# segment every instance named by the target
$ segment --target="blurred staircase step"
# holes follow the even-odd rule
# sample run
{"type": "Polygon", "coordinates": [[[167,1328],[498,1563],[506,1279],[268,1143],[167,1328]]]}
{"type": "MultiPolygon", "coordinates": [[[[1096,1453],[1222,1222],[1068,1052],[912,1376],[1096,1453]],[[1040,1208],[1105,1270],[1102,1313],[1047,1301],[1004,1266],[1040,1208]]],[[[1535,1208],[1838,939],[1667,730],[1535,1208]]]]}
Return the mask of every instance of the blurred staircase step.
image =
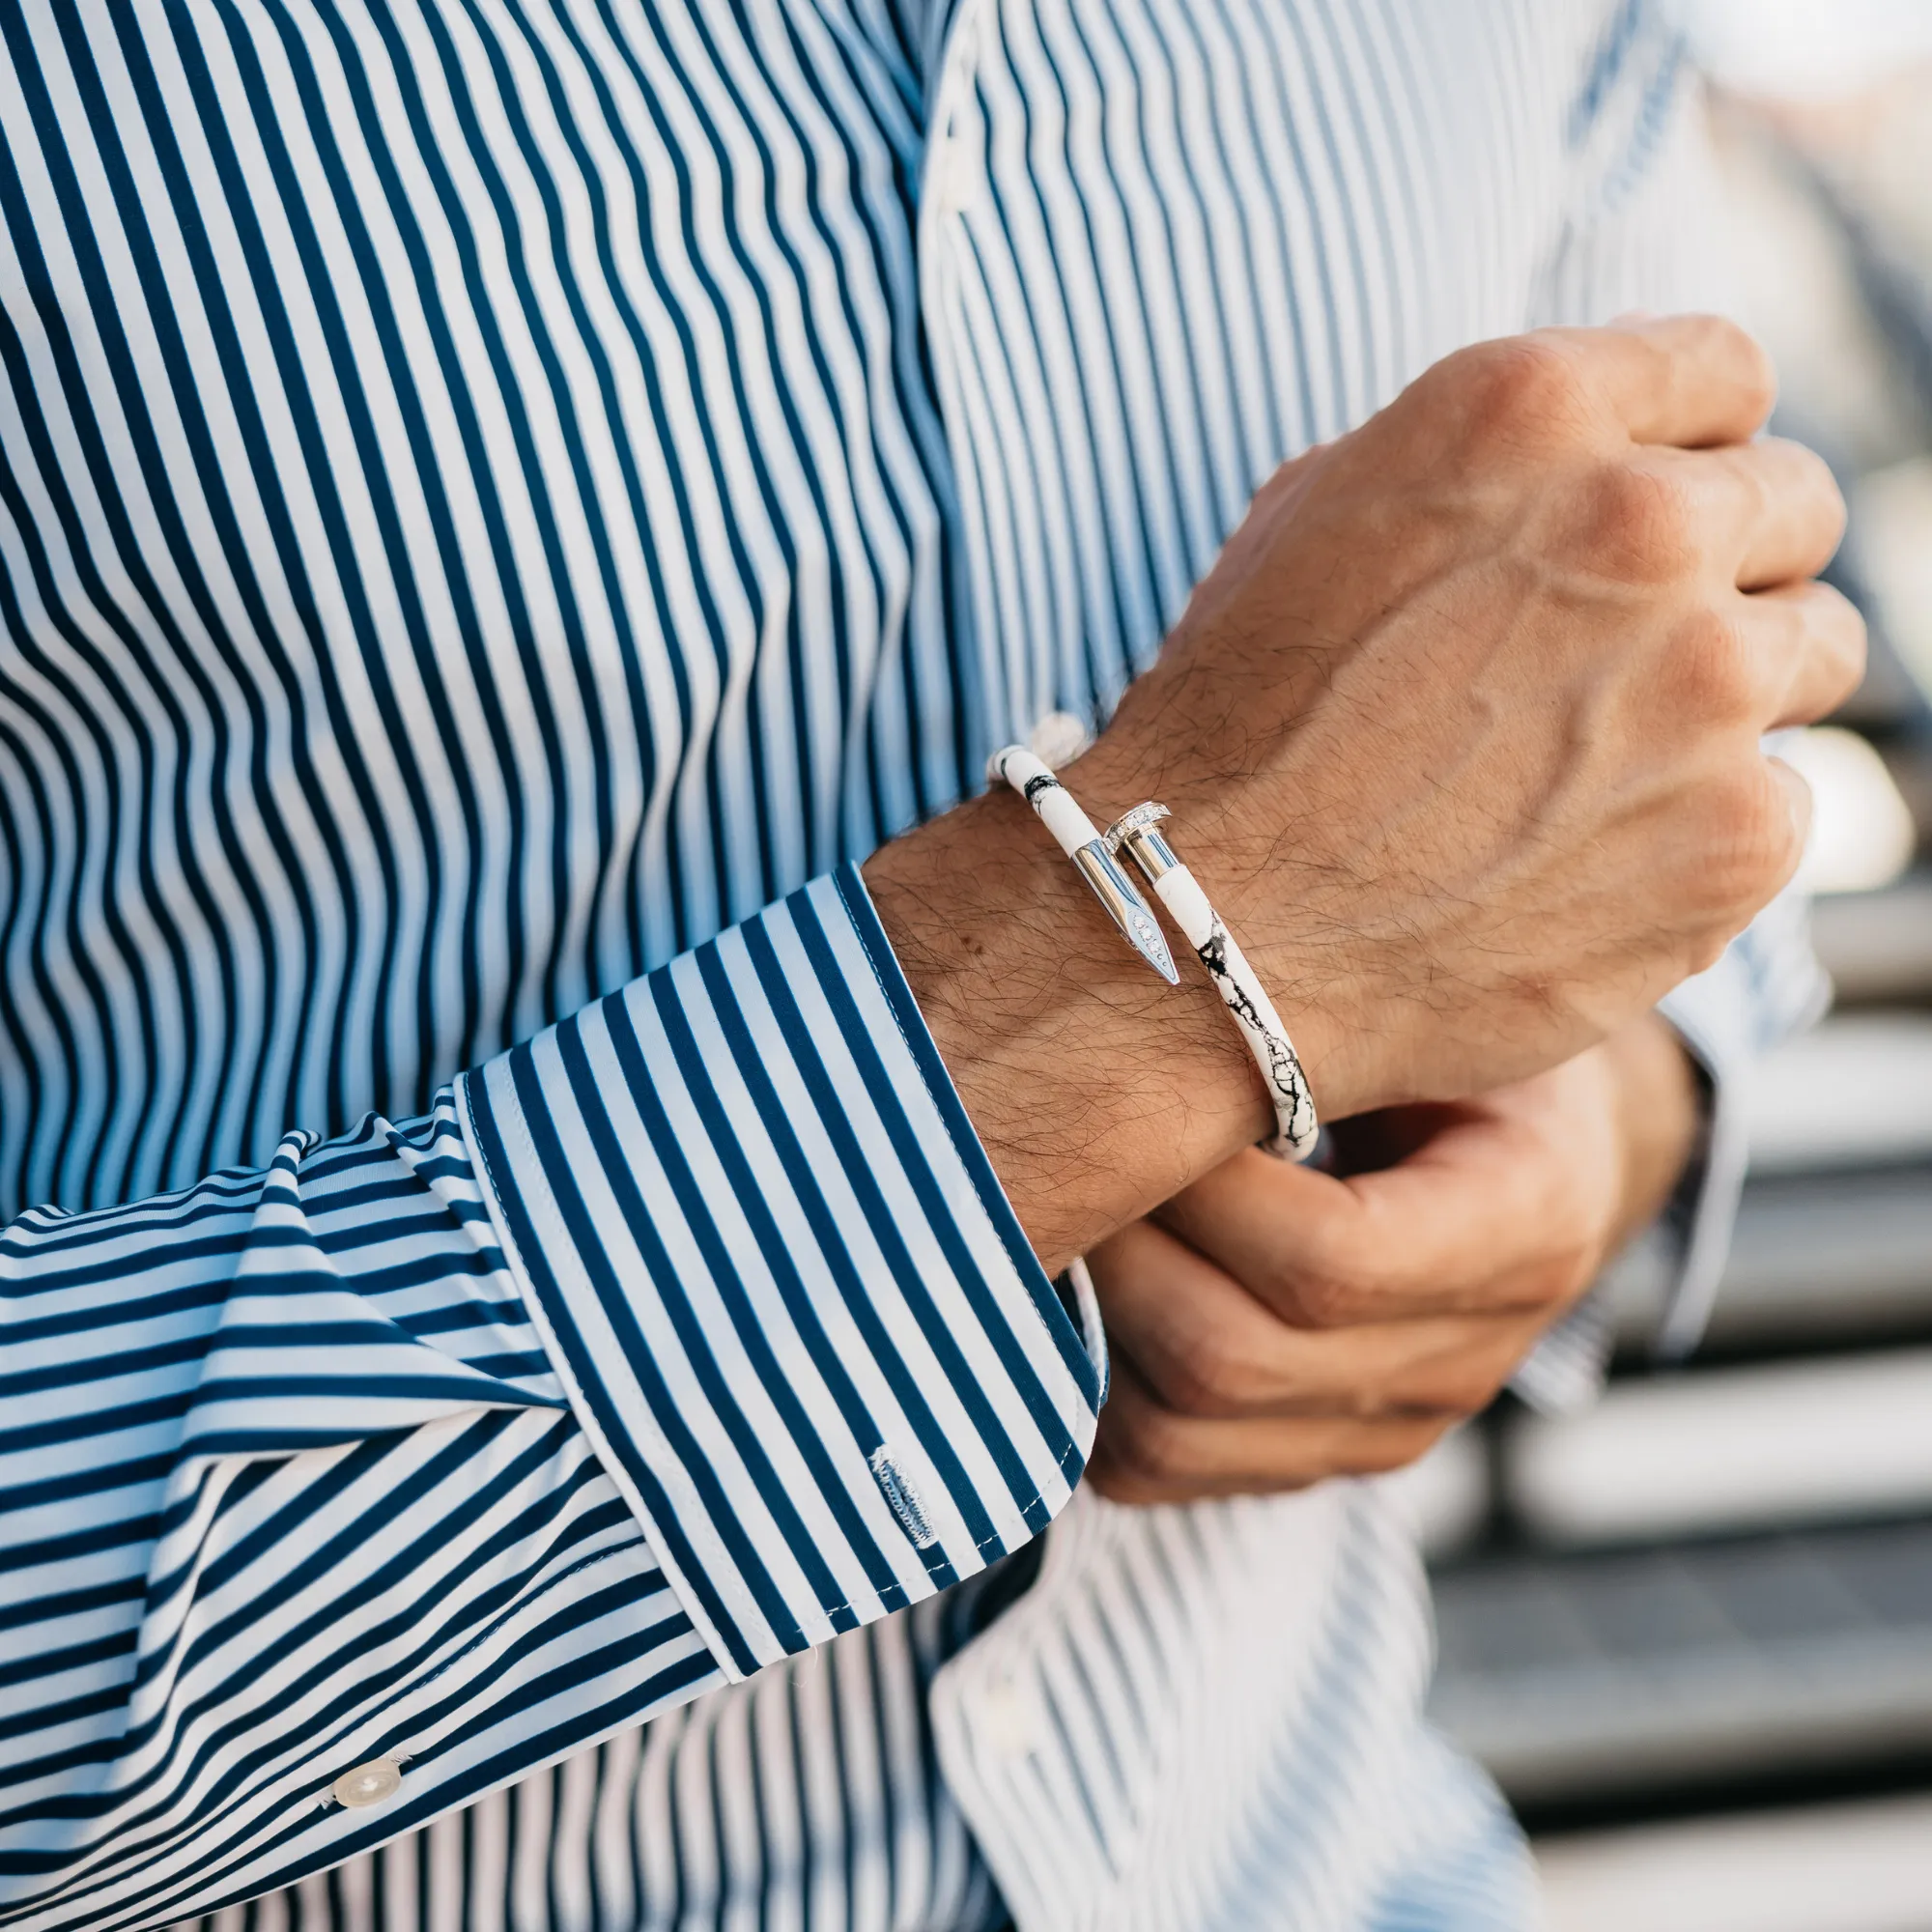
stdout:
{"type": "MultiPolygon", "coordinates": [[[[1757,1350],[1932,1334],[1932,1013],[1856,1013],[1837,1017],[1773,1053],[1747,1078],[1742,1097],[1750,1154],[1750,1178],[1707,1340],[1715,1347],[1757,1350]]],[[[1626,1254],[1610,1272],[1621,1336],[1629,1350],[1640,1356],[1654,1334],[1667,1279],[1668,1257],[1654,1239],[1626,1254]]]]}
{"type": "Polygon", "coordinates": [[[1537,1543],[1558,1548],[1649,1541],[1932,1511],[1932,1348],[1709,1369],[1614,1382],[1595,1408],[1569,1417],[1517,1416],[1504,1432],[1501,1462],[1503,1505],[1537,1543]]]}
{"type": "Polygon", "coordinates": [[[1841,1002],[1909,1001],[1932,996],[1932,877],[1921,871],[1884,891],[1821,897],[1813,906],[1812,926],[1817,950],[1836,982],[1841,1002]]]}
{"type": "Polygon", "coordinates": [[[1611,1800],[1625,1794],[1932,1750],[1932,1521],[1575,1556],[1493,1556],[1440,1570],[1435,1578],[1441,1662],[1431,1709],[1435,1720],[1492,1770],[1513,1800],[1531,1806],[1611,1800]]]}
{"type": "MultiPolygon", "coordinates": [[[[1766,1348],[1932,1332],[1932,1166],[1910,1169],[1793,1178],[1748,1184],[1708,1334],[1713,1347],[1766,1348]]],[[[1643,1301],[1635,1297],[1627,1305],[1626,1333],[1638,1340],[1643,1301]]],[[[1662,1285],[1653,1281],[1647,1297],[1654,1306],[1662,1285]]]]}
{"type": "Polygon", "coordinates": [[[1833,1017],[1766,1056],[1747,1076],[1742,1096],[1753,1176],[1766,1177],[1932,1159],[1932,1013],[1860,1013],[1833,1017]]]}
{"type": "Polygon", "coordinates": [[[1541,1839],[1536,1848],[1546,1882],[1549,1932],[1932,1932],[1932,1796],[1915,1796],[1839,1804],[1808,1806],[1541,1839]]]}

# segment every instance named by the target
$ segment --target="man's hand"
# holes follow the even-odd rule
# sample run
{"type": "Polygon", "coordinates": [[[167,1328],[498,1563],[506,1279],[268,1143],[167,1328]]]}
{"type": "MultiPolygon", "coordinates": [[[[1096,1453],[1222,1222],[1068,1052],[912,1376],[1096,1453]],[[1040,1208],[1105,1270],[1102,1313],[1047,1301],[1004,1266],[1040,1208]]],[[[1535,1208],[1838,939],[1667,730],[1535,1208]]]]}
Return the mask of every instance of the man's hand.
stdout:
{"type": "MultiPolygon", "coordinates": [[[[1808,817],[1803,783],[1760,751],[1765,730],[1822,715],[1858,680],[1863,630],[1849,604],[1811,579],[1838,541],[1843,505],[1823,463],[1790,442],[1753,440],[1773,399],[1763,352],[1727,323],[1694,317],[1609,329],[1547,331],[1453,355],[1358,430],[1285,468],[1264,488],[1151,669],[1066,781],[1100,822],[1148,796],[1173,808],[1172,835],[1287,1017],[1324,1118],[1470,1094],[1554,1065],[1605,1037],[1716,956],[1796,867],[1808,817]]],[[[974,1123],[1043,1263],[1057,1268],[1260,1137],[1271,1118],[1258,1078],[1204,975],[1165,989],[1122,945],[1021,802],[1009,794],[975,801],[882,850],[866,868],[882,918],[974,1123]]]]}
{"type": "Polygon", "coordinates": [[[1627,1236],[1655,1216],[1689,1153],[1697,1114],[1693,1080],[1676,1037],[1661,1021],[1644,1020],[1570,1063],[1476,1101],[1405,1109],[1357,1122],[1350,1153],[1377,1166],[1341,1179],[1243,1151],[1151,1218],[1123,1229],[1089,1257],[1114,1353],[1114,1390],[1104,1413],[1089,1478],[1117,1500],[1141,1503],[1297,1488],[1330,1476],[1382,1471],[1412,1462],[1453,1424],[1484,1407],[1549,1322],[1565,1311],[1627,1236]]]}

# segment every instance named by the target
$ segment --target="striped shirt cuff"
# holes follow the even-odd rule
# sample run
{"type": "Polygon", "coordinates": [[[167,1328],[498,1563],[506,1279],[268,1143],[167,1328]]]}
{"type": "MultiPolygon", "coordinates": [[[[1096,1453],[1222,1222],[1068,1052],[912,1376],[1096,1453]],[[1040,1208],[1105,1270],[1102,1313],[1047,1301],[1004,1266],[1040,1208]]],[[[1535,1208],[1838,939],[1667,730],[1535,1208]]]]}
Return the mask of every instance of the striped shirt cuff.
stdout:
{"type": "Polygon", "coordinates": [[[499,1233],[573,1406],[722,1667],[734,1678],[948,1586],[1037,1533],[1068,1497],[1093,1442],[1099,1377],[1025,1239],[938,1057],[855,868],[828,875],[465,1077],[458,1103],[499,1233]]]}

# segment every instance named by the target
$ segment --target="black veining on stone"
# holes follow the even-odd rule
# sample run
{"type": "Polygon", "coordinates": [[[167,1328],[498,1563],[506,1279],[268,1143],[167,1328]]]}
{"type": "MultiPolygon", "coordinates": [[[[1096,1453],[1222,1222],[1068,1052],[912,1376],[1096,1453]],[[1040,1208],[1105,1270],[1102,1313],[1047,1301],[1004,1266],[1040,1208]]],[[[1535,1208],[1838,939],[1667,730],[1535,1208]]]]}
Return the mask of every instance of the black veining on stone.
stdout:
{"type": "Polygon", "coordinates": [[[1266,1075],[1278,1111],[1287,1115],[1283,1127],[1285,1139],[1296,1140],[1305,1109],[1312,1110],[1313,1103],[1299,1061],[1291,1043],[1264,1020],[1249,994],[1240,984],[1227,964],[1230,934],[1216,914],[1207,942],[1196,950],[1199,957],[1221,992],[1224,1001],[1254,1037],[1264,1041],[1268,1061],[1266,1075]]]}

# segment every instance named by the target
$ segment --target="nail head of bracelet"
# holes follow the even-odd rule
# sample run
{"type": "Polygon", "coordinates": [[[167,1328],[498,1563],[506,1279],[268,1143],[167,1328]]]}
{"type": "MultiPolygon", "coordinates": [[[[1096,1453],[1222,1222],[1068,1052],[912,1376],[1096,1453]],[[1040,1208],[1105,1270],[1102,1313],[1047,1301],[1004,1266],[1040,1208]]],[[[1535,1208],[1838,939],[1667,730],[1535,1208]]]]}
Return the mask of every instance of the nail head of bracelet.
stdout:
{"type": "Polygon", "coordinates": [[[1144,801],[1122,815],[1101,835],[1109,852],[1117,854],[1122,843],[1134,834],[1171,817],[1170,809],[1154,801],[1144,801]]]}

